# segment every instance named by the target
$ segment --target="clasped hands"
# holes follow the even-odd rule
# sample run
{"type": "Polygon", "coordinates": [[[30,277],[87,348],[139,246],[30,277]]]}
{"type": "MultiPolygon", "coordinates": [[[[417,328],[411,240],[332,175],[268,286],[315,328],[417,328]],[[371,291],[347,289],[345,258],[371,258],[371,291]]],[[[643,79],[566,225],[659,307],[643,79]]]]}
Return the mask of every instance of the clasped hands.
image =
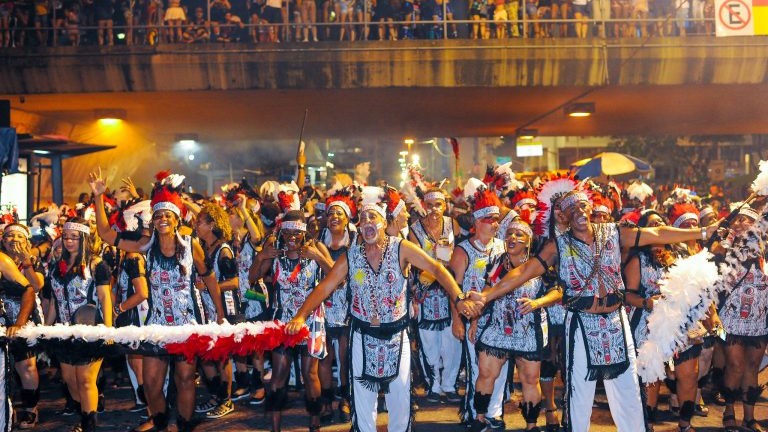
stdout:
{"type": "Polygon", "coordinates": [[[457,311],[461,314],[468,318],[475,318],[479,316],[484,308],[486,303],[485,297],[482,293],[475,291],[471,291],[466,294],[464,298],[459,301],[457,305],[457,311]]]}

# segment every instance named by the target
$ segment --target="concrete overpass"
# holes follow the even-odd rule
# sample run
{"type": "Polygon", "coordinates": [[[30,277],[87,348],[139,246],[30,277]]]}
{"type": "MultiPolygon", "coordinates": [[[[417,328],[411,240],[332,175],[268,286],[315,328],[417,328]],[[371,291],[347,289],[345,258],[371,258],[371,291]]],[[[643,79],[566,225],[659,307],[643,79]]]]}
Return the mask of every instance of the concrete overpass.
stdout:
{"type": "Polygon", "coordinates": [[[0,72],[0,95],[11,98],[15,113],[71,124],[92,123],[94,108],[123,108],[130,123],[140,126],[156,143],[169,141],[180,132],[195,132],[205,141],[221,143],[296,137],[304,108],[311,109],[306,134],[313,137],[400,139],[406,136],[510,136],[521,126],[536,128],[543,136],[580,136],[654,134],[676,135],[768,133],[768,39],[759,37],[676,37],[666,38],[606,40],[601,39],[386,41],[304,44],[245,44],[169,45],[153,47],[65,47],[32,51],[5,51],[0,72]],[[568,119],[562,114],[562,105],[571,100],[596,102],[596,115],[588,119],[568,119]]]}

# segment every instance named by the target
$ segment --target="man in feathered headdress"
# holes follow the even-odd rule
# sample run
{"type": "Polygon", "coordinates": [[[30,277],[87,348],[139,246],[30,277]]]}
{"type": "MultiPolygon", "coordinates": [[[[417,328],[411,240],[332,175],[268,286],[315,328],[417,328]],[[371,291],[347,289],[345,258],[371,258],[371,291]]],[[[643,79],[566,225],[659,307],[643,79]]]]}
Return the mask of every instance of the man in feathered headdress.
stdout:
{"type": "MultiPolygon", "coordinates": [[[[450,300],[445,292],[436,281],[432,273],[416,270],[413,292],[419,331],[422,366],[428,387],[427,401],[439,402],[442,397],[453,403],[461,401],[455,390],[461,356],[461,344],[452,336],[450,300]],[[441,374],[440,369],[441,363],[443,368],[441,374]]],[[[422,248],[430,257],[439,261],[442,265],[446,265],[450,260],[455,241],[455,233],[459,232],[458,223],[444,214],[447,208],[447,196],[442,189],[431,187],[423,195],[423,201],[426,214],[410,226],[408,239],[422,248]]]]}
{"type": "Polygon", "coordinates": [[[382,201],[385,191],[376,187],[363,187],[358,230],[361,241],[351,245],[346,254],[341,255],[326,278],[315,288],[286,328],[289,333],[296,333],[304,326],[306,317],[348,278],[352,335],[351,344],[352,360],[351,364],[355,428],[365,432],[376,431],[377,401],[379,390],[384,392],[389,415],[388,429],[393,432],[410,430],[412,417],[410,399],[410,355],[408,336],[406,332],[409,317],[408,286],[403,269],[409,265],[434,274],[439,284],[447,291],[452,303],[462,310],[479,312],[481,305],[464,301],[461,291],[446,269],[411,242],[385,234],[387,215],[386,205],[382,201]]]}
{"type": "Polygon", "coordinates": [[[621,409],[623,415],[613,418],[619,432],[633,432],[645,430],[645,423],[635,360],[635,349],[628,323],[621,299],[624,288],[621,272],[621,248],[654,244],[669,244],[710,237],[715,229],[681,229],[670,227],[637,228],[621,227],[616,224],[591,224],[592,207],[588,195],[580,190],[573,190],[560,197],[558,207],[567,221],[569,229],[547,243],[534,258],[509,272],[501,281],[488,290],[470,297],[480,300],[491,301],[519,287],[531,278],[545,274],[551,266],[558,265],[559,277],[564,285],[563,303],[566,307],[565,328],[566,407],[565,412],[570,429],[577,432],[588,431],[596,381],[602,378],[612,409],[621,409]]]}
{"type": "MultiPolygon", "coordinates": [[[[505,252],[504,241],[498,238],[497,233],[499,226],[501,203],[497,195],[478,179],[470,177],[464,188],[466,201],[470,204],[472,212],[472,235],[458,244],[452,256],[449,266],[464,294],[484,289],[488,263],[505,252]]],[[[502,409],[507,368],[506,363],[495,383],[492,395],[477,395],[474,386],[479,373],[474,342],[468,338],[467,327],[460,317],[461,310],[455,307],[452,318],[453,335],[465,344],[467,376],[464,399],[460,408],[460,416],[463,423],[470,425],[479,413],[484,414],[487,422],[494,429],[503,429],[502,409]]]]}

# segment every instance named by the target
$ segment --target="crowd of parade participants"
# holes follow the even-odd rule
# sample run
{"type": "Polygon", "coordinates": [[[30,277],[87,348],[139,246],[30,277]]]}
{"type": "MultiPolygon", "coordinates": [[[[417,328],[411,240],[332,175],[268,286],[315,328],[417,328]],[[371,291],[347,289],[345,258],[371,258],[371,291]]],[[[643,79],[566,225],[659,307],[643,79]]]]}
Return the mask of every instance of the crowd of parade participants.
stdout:
{"type": "Polygon", "coordinates": [[[603,183],[550,173],[523,182],[505,165],[489,168],[485,176],[448,188],[445,181],[427,181],[415,167],[403,187],[336,182],[326,187],[268,181],[256,188],[244,181],[227,185],[211,198],[185,192],[183,175],[160,172],[147,197],[128,179],[106,181],[98,170],[89,175],[90,194],[76,205],[42,208],[26,225],[5,214],[0,257],[3,315],[8,335],[7,356],[0,356],[3,398],[14,404],[0,404],[2,430],[44,428],[37,406],[40,398],[38,359],[43,353],[59,367],[64,386],[63,415],[72,415],[72,431],[94,431],[103,402],[102,361],[116,356],[127,363],[136,402],[136,431],[163,431],[171,424],[185,432],[206,421],[205,430],[216,430],[216,419],[234,412],[234,400],[246,402],[236,409],[267,410],[273,431],[281,431],[281,414],[289,402],[289,378],[303,385],[307,427],[313,432],[332,422],[350,422],[352,430],[375,431],[378,412],[386,406],[389,431],[410,431],[419,402],[456,404],[457,420],[473,432],[504,429],[503,411],[512,394],[528,431],[588,431],[597,385],[603,386],[616,428],[625,432],[651,431],[658,419],[660,387],[665,386],[680,432],[694,432],[696,417],[708,415],[708,404],[724,405],[723,429],[762,431],[754,407],[761,393],[758,371],[768,340],[768,279],[764,266],[764,237],[749,228],[765,218],[762,196],[748,204],[681,188],[658,192],[641,181],[603,183]],[[64,342],[31,346],[15,335],[24,325],[88,324],[112,327],[272,321],[283,323],[288,334],[308,326],[310,339],[298,345],[219,362],[189,360],[151,344],[117,350],[107,344],[98,349],[64,342]],[[646,383],[638,376],[637,353],[651,335],[647,326],[655,305],[664,299],[660,282],[674,262],[699,253],[705,246],[717,261],[733,248],[750,249],[723,291],[666,363],[666,379],[646,383]]]}

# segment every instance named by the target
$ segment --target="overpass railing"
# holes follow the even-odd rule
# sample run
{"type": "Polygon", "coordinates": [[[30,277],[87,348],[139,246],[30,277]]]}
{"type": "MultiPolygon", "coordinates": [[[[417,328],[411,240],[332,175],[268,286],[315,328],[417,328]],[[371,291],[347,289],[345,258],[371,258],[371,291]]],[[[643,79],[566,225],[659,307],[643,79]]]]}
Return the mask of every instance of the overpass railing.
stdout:
{"type": "Polygon", "coordinates": [[[249,23],[231,19],[221,22],[204,19],[196,23],[182,22],[168,22],[153,24],[117,24],[108,21],[86,26],[54,18],[53,25],[23,25],[19,22],[9,21],[6,26],[0,20],[0,49],[14,47],[34,47],[135,45],[154,46],[168,44],[199,43],[264,43],[307,42],[309,46],[318,41],[392,40],[491,39],[524,39],[601,38],[628,40],[654,36],[667,37],[684,37],[688,35],[714,35],[714,20],[710,18],[687,18],[674,15],[658,18],[624,18],[596,19],[591,17],[547,18],[532,18],[521,14],[517,19],[422,20],[408,19],[372,21],[365,18],[352,21],[271,23],[264,21],[249,23]]]}

